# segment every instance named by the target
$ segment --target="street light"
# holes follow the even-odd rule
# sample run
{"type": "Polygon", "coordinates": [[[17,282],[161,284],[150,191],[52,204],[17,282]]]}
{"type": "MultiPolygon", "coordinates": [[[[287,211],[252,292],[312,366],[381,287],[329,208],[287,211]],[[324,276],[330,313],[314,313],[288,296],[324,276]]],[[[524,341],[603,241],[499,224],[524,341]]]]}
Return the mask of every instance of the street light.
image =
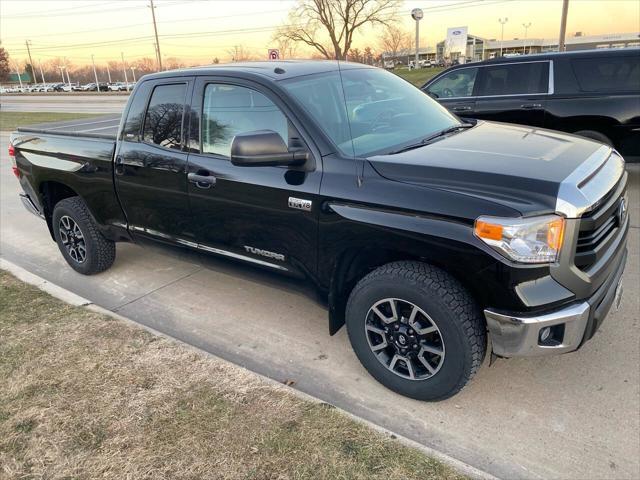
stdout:
{"type": "MultiPolygon", "coordinates": [[[[527,34],[528,28],[533,24],[530,22],[528,23],[523,23],[522,26],[524,27],[525,31],[524,38],[524,42],[523,53],[525,54],[527,53],[526,49],[527,45],[527,34]]],[[[530,53],[530,48],[529,51],[530,53]]]]}
{"type": "Polygon", "coordinates": [[[504,56],[503,55],[503,50],[504,30],[504,25],[508,22],[508,18],[506,16],[504,19],[500,17],[498,21],[500,22],[502,30],[501,36],[500,51],[500,57],[504,56]]]}
{"type": "Polygon", "coordinates": [[[414,68],[418,69],[419,61],[419,22],[423,17],[423,11],[418,8],[414,8],[411,12],[411,16],[415,21],[416,25],[415,42],[415,53],[414,68]]]}
{"type": "Polygon", "coordinates": [[[131,66],[133,67],[130,67],[132,74],[133,78],[133,82],[135,85],[136,81],[135,72],[135,67],[131,66]]]}

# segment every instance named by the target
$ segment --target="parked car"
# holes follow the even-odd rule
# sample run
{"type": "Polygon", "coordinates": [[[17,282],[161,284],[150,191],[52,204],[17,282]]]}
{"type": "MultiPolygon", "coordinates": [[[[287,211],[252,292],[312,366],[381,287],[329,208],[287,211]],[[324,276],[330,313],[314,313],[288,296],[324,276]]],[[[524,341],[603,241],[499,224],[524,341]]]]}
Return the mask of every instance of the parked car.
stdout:
{"type": "Polygon", "coordinates": [[[464,117],[499,121],[552,129],[584,136],[614,147],[628,160],[640,161],[640,48],[609,49],[530,55],[499,59],[452,67],[427,82],[422,88],[451,111],[464,117]]]}
{"type": "Polygon", "coordinates": [[[417,68],[416,65],[415,60],[413,60],[409,62],[408,68],[411,70],[418,68],[426,68],[429,66],[429,62],[426,60],[419,60],[418,63],[417,68]]]}
{"type": "MultiPolygon", "coordinates": [[[[390,72],[356,63],[314,62],[258,62],[157,73],[143,77],[129,99],[118,131],[119,118],[101,121],[100,133],[82,126],[20,128],[10,136],[9,151],[27,209],[43,218],[64,259],[77,272],[87,275],[104,271],[114,264],[117,241],[157,242],[219,256],[310,282],[329,309],[329,332],[334,334],[346,323],[351,344],[364,367],[385,386],[406,396],[436,401],[456,394],[478,370],[487,351],[506,358],[574,352],[593,336],[612,306],[619,304],[629,222],[624,159],[607,145],[581,137],[483,121],[463,122],[419,90],[390,72]]],[[[225,302],[216,292],[211,292],[210,302],[225,302]]]]}

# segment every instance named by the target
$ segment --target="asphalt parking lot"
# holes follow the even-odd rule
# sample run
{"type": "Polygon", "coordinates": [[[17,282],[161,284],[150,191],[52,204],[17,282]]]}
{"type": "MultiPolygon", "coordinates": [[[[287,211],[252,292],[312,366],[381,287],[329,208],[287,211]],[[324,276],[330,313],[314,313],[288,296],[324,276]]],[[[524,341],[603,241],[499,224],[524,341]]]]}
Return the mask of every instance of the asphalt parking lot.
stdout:
{"type": "Polygon", "coordinates": [[[44,95],[40,94],[34,95],[27,94],[17,95],[2,95],[0,100],[1,110],[9,112],[67,112],[90,113],[121,113],[128,99],[128,95],[121,95],[105,93],[102,96],[98,94],[84,95],[80,93],[75,94],[56,94],[44,95]]]}
{"type": "Polygon", "coordinates": [[[125,244],[118,245],[118,256],[112,269],[94,277],[82,277],[67,266],[42,221],[25,211],[17,196],[19,188],[6,155],[8,135],[0,135],[0,256],[104,307],[277,380],[295,382],[294,387],[502,478],[640,478],[640,387],[639,300],[640,165],[630,166],[632,226],[629,239],[629,256],[624,278],[625,294],[621,309],[611,314],[593,340],[577,353],[548,358],[499,360],[492,366],[485,364],[471,385],[455,398],[439,403],[425,403],[403,398],[385,389],[367,374],[353,354],[344,330],[329,338],[326,313],[302,286],[272,274],[229,262],[180,251],[168,252],[125,244]]]}

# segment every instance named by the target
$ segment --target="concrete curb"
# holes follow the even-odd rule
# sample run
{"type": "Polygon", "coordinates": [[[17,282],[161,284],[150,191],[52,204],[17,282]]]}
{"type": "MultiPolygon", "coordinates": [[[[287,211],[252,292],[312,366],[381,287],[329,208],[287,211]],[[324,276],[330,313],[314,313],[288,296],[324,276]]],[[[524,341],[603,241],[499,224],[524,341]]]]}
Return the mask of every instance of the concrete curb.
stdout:
{"type": "MultiPolygon", "coordinates": [[[[7,271],[23,282],[34,286],[46,292],[60,300],[75,306],[85,308],[94,312],[106,315],[145,330],[153,334],[178,343],[198,352],[213,358],[220,362],[231,363],[211,353],[184,342],[112,311],[97,305],[88,300],[29,271],[5,259],[0,258],[0,269],[7,271]]],[[[443,453],[426,446],[339,408],[335,407],[344,415],[386,436],[397,440],[404,445],[418,450],[430,457],[434,458],[451,467],[460,473],[473,479],[482,480],[498,480],[495,476],[483,471],[443,453]]],[[[327,403],[318,398],[290,387],[289,390],[301,399],[316,403],[327,403]]],[[[252,371],[246,370],[268,384],[282,388],[282,383],[252,371]]],[[[234,364],[238,368],[246,369],[238,365],[234,364]]]]}

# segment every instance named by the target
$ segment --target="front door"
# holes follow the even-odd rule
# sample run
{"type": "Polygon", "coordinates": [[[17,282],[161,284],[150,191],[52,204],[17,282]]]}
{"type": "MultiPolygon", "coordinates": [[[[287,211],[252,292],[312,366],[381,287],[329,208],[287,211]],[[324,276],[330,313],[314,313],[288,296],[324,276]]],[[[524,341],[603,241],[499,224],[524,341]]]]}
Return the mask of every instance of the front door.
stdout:
{"type": "Polygon", "coordinates": [[[461,117],[475,117],[475,112],[476,100],[474,97],[474,92],[476,80],[478,73],[478,67],[463,67],[455,69],[443,75],[424,89],[424,91],[434,98],[451,112],[461,117]]]}
{"type": "Polygon", "coordinates": [[[198,245],[200,249],[277,270],[306,275],[316,274],[318,201],[321,173],[320,158],[301,136],[299,127],[281,102],[261,87],[253,83],[212,78],[199,78],[196,84],[192,106],[199,128],[190,128],[190,135],[196,139],[190,143],[188,190],[198,245]],[[272,130],[279,134],[290,149],[307,149],[310,153],[308,163],[299,167],[252,166],[234,166],[230,160],[231,143],[235,135],[259,130],[272,130]]]}
{"type": "Polygon", "coordinates": [[[544,126],[545,107],[549,89],[549,61],[538,61],[536,62],[510,63],[491,65],[481,68],[476,90],[477,94],[474,117],[480,119],[540,127],[544,126]]]}
{"type": "Polygon", "coordinates": [[[162,81],[148,81],[139,87],[129,108],[115,160],[115,175],[117,192],[126,216],[130,233],[161,240],[173,241],[177,238],[192,237],[189,209],[186,174],[188,154],[183,150],[183,125],[185,121],[185,108],[192,81],[187,78],[173,78],[162,81]]]}

